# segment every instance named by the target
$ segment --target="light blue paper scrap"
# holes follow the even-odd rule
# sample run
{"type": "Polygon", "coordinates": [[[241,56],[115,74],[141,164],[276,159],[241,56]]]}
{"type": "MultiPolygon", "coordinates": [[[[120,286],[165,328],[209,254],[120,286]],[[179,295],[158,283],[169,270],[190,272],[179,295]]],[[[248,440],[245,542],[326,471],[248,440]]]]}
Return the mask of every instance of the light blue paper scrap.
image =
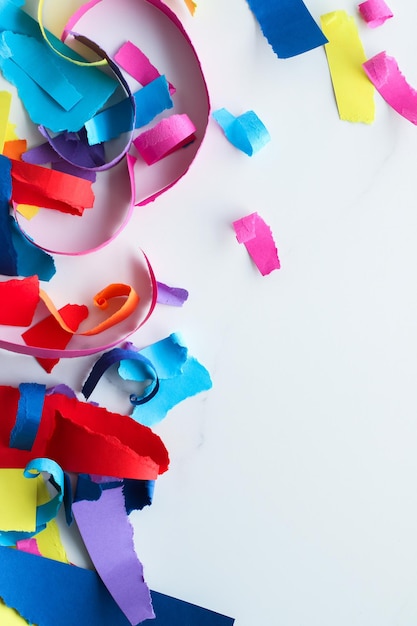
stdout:
{"type": "MultiPolygon", "coordinates": [[[[127,98],[120,102],[100,112],[91,119],[85,124],[89,144],[93,145],[107,141],[117,137],[123,133],[128,132],[132,129],[133,121],[133,112],[130,100],[127,98]]],[[[153,120],[156,116],[164,111],[173,107],[173,102],[169,90],[169,85],[165,77],[162,75],[140,89],[133,94],[136,105],[136,117],[134,127],[136,129],[143,127],[153,120]]]]}
{"type": "Polygon", "coordinates": [[[223,108],[212,113],[213,117],[223,130],[226,137],[231,144],[248,155],[251,156],[257,152],[267,144],[271,138],[269,133],[265,126],[254,111],[248,111],[237,117],[233,116],[227,109],[223,108]]]}
{"type": "Polygon", "coordinates": [[[81,100],[82,96],[76,89],[67,79],[55,61],[54,57],[50,55],[49,51],[43,44],[32,37],[26,37],[7,31],[2,33],[0,48],[0,55],[6,58],[10,58],[21,70],[55,100],[64,110],[69,111],[81,100]]]}
{"type": "MultiPolygon", "coordinates": [[[[15,5],[4,0],[0,2],[0,30],[3,42],[9,50],[6,56],[0,56],[0,68],[5,79],[12,83],[17,89],[20,97],[31,119],[35,124],[44,126],[54,132],[68,131],[77,132],[103,106],[118,87],[117,81],[97,68],[77,65],[56,54],[42,38],[38,23],[15,5]],[[7,55],[21,54],[28,42],[28,38],[34,38],[38,46],[34,45],[35,48],[43,47],[42,57],[49,55],[59,70],[59,74],[65,77],[82,98],[70,110],[66,111],[7,55]]],[[[73,58],[82,59],[51,34],[47,33],[53,44],[62,53],[73,58]]]]}
{"type": "MultiPolygon", "coordinates": [[[[173,407],[180,402],[203,391],[209,390],[213,385],[208,371],[194,357],[190,356],[179,335],[174,333],[168,337],[140,351],[141,354],[152,360],[159,377],[159,391],[150,401],[143,405],[135,407],[132,414],[133,419],[146,426],[152,426],[162,420],[173,407]]],[[[132,362],[122,361],[119,367],[119,375],[127,380],[136,380],[136,371],[131,368],[132,362]]]]}

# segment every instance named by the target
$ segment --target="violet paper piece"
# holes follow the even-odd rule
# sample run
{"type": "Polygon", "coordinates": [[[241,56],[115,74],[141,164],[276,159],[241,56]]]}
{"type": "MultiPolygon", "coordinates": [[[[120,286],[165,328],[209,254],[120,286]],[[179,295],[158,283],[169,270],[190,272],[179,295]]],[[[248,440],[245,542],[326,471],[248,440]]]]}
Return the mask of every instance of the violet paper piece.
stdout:
{"type": "Polygon", "coordinates": [[[388,19],[392,18],[393,14],[391,10],[384,0],[367,0],[358,5],[359,12],[367,24],[371,28],[375,28],[383,24],[388,19]]]}
{"type": "Polygon", "coordinates": [[[75,500],[72,507],[75,520],[91,559],[100,577],[117,604],[133,626],[143,621],[154,617],[149,589],[143,578],[143,567],[135,551],[133,537],[133,530],[126,512],[122,485],[107,489],[103,489],[100,496],[97,500],[75,500]]]}
{"type": "Polygon", "coordinates": [[[366,61],[363,65],[366,74],[377,90],[384,99],[394,110],[414,124],[417,124],[417,91],[407,83],[399,68],[395,58],[387,55],[385,50],[366,61]]]}
{"type": "Polygon", "coordinates": [[[189,295],[188,291],[182,288],[171,287],[161,282],[157,281],[157,302],[161,304],[178,307],[182,306],[187,299],[189,295]]]}
{"type": "Polygon", "coordinates": [[[270,228],[259,215],[255,212],[232,223],[235,230],[237,241],[244,244],[255,264],[263,276],[268,274],[275,270],[280,268],[280,262],[277,249],[270,228]]]}

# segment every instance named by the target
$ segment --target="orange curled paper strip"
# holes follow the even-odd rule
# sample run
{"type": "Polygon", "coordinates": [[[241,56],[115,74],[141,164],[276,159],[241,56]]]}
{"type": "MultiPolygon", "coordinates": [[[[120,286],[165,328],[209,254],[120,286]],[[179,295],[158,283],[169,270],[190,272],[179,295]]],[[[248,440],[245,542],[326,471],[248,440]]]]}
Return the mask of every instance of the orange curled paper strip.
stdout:
{"type": "Polygon", "coordinates": [[[91,208],[94,203],[94,194],[91,181],[45,167],[11,159],[12,167],[11,171],[12,177],[12,200],[18,204],[29,204],[57,210],[76,215],[82,215],[85,208],[91,208]]]}
{"type": "Polygon", "coordinates": [[[6,386],[0,386],[0,404],[2,408],[2,418],[0,422],[0,467],[15,468],[25,467],[29,461],[35,458],[47,457],[58,463],[65,471],[146,480],[153,480],[168,469],[169,459],[168,453],[161,439],[151,429],[136,422],[128,416],[110,412],[101,407],[56,393],[45,395],[40,423],[31,451],[9,448],[10,433],[14,427],[20,394],[17,388],[6,386]]]}
{"type": "Polygon", "coordinates": [[[14,326],[29,326],[31,323],[40,298],[39,293],[39,280],[37,276],[33,276],[21,279],[12,279],[4,282],[0,282],[0,324],[14,326]]]}
{"type": "MultiPolygon", "coordinates": [[[[139,297],[133,287],[124,284],[117,283],[109,285],[99,292],[94,297],[94,304],[101,309],[107,309],[109,300],[118,297],[126,297],[124,304],[114,313],[108,318],[93,328],[80,334],[84,336],[92,336],[104,331],[127,318],[134,310],[139,302],[139,297]]],[[[50,312],[58,322],[62,329],[69,333],[74,334],[72,329],[65,321],[46,292],[40,289],[40,296],[50,312]]]]}

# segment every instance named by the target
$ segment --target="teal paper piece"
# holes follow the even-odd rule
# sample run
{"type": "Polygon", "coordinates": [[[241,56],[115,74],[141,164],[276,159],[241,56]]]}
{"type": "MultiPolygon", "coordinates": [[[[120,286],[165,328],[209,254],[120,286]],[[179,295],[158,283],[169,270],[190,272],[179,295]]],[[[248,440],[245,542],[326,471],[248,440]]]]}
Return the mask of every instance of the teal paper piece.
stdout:
{"type": "Polygon", "coordinates": [[[136,106],[136,117],[134,125],[132,105],[128,98],[100,112],[85,124],[89,144],[92,145],[105,142],[117,137],[121,134],[132,130],[132,125],[136,129],[143,127],[153,120],[156,116],[164,111],[173,107],[173,102],[169,90],[169,85],[163,74],[156,79],[149,83],[133,94],[136,106]]]}
{"type": "MultiPolygon", "coordinates": [[[[145,404],[135,407],[132,414],[133,419],[146,426],[152,426],[159,422],[165,417],[169,410],[182,401],[203,391],[209,390],[212,386],[212,382],[209,373],[195,358],[190,356],[179,335],[174,333],[168,337],[140,351],[140,353],[151,360],[158,374],[159,380],[159,391],[150,401],[145,404]]],[[[133,361],[121,361],[119,368],[119,375],[126,380],[144,380],[137,378],[138,372],[133,361]]]]}
{"type": "Polygon", "coordinates": [[[213,117],[223,130],[224,134],[231,144],[249,156],[253,155],[266,145],[271,139],[268,131],[254,111],[248,111],[237,117],[233,116],[227,109],[223,108],[212,113],[213,117]]]}
{"type": "Polygon", "coordinates": [[[56,274],[56,267],[53,257],[30,241],[28,237],[24,235],[17,224],[16,220],[11,216],[9,216],[9,221],[13,246],[17,256],[17,275],[26,277],[31,276],[36,274],[41,281],[48,281],[56,274]]]}
{"type": "MultiPolygon", "coordinates": [[[[15,85],[22,101],[31,119],[35,124],[44,126],[54,132],[68,131],[73,132],[79,131],[89,119],[101,109],[119,85],[117,81],[96,67],[82,66],[75,64],[56,54],[44,40],[37,22],[13,3],[7,0],[0,0],[0,68],[5,79],[15,85]],[[59,71],[55,78],[64,77],[81,98],[69,111],[65,110],[24,71],[13,60],[14,55],[21,58],[28,54],[28,50],[43,51],[36,54],[36,62],[42,63],[49,58],[48,65],[57,67],[59,71]]],[[[47,33],[52,45],[64,55],[79,60],[83,59],[53,35],[47,33]]],[[[32,64],[35,59],[29,59],[32,64]]]]}

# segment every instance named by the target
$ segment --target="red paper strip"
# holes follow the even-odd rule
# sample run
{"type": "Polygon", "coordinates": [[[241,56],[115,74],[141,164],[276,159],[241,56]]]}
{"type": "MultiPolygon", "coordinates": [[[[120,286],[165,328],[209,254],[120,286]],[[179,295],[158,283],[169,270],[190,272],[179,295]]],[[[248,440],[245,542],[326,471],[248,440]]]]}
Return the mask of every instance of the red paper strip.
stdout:
{"type": "Polygon", "coordinates": [[[90,181],[81,178],[44,167],[12,159],[12,198],[14,202],[33,205],[57,210],[76,215],[82,215],[85,208],[91,208],[94,203],[94,195],[90,181]]]}
{"type": "Polygon", "coordinates": [[[7,468],[25,467],[30,460],[40,457],[47,457],[57,462],[65,471],[146,480],[155,480],[157,476],[167,470],[169,461],[168,453],[161,439],[147,427],[136,422],[127,416],[109,412],[105,409],[58,393],[46,395],[39,429],[31,451],[12,449],[8,446],[11,431],[14,426],[19,397],[19,389],[7,386],[0,386],[0,404],[2,408],[2,418],[0,422],[0,467],[7,468]]]}
{"type": "MultiPolygon", "coordinates": [[[[30,328],[21,335],[26,344],[30,346],[39,346],[45,348],[65,349],[73,335],[64,329],[52,314],[51,314],[30,328]]],[[[84,305],[68,304],[59,310],[60,315],[67,325],[75,332],[78,328],[80,324],[88,315],[88,308],[84,305]]],[[[50,373],[55,365],[59,362],[59,358],[52,359],[42,358],[36,358],[39,363],[47,373],[50,373]]]]}
{"type": "Polygon", "coordinates": [[[21,279],[12,279],[4,282],[0,282],[0,325],[21,326],[25,327],[31,324],[35,311],[40,299],[39,292],[39,280],[37,276],[33,276],[21,279]]]}

